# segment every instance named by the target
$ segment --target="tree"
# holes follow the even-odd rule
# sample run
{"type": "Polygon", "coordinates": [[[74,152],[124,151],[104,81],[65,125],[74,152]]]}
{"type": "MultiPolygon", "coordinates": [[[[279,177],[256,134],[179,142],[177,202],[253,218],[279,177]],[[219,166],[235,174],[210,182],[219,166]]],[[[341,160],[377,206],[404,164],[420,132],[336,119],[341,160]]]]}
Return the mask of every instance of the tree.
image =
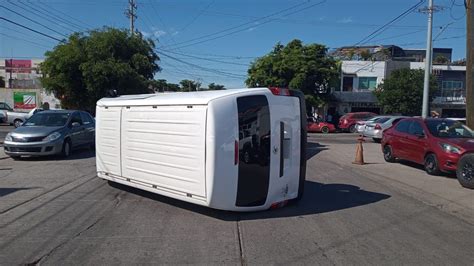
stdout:
{"type": "Polygon", "coordinates": [[[208,90],[225,90],[225,86],[223,85],[212,83],[211,82],[208,86],[208,90]]]}
{"type": "Polygon", "coordinates": [[[185,80],[180,81],[181,89],[181,91],[187,92],[191,91],[195,91],[199,90],[201,83],[194,81],[185,79],[185,80]]]}
{"type": "Polygon", "coordinates": [[[449,63],[449,59],[443,55],[437,55],[433,62],[435,64],[447,64],[449,63]]]}
{"type": "Polygon", "coordinates": [[[156,62],[160,59],[154,50],[154,42],[150,39],[144,39],[141,34],[131,34],[126,30],[122,30],[111,28],[105,28],[84,33],[73,33],[66,42],[59,44],[51,51],[45,52],[46,60],[40,65],[45,77],[41,79],[43,86],[61,100],[61,105],[68,109],[81,109],[94,112],[97,100],[106,96],[108,91],[114,89],[120,94],[136,94],[149,92],[148,85],[153,76],[160,68],[156,62]]]}
{"type": "Polygon", "coordinates": [[[164,79],[159,79],[157,80],[150,80],[149,83],[149,88],[156,92],[179,91],[180,91],[180,88],[178,84],[169,83],[164,79]]]}
{"type": "MultiPolygon", "coordinates": [[[[417,70],[405,68],[393,71],[389,77],[384,80],[374,92],[385,113],[400,113],[405,115],[414,116],[421,115],[423,94],[424,74],[424,70],[418,69],[417,70]]],[[[437,90],[438,86],[435,78],[431,75],[430,80],[430,102],[437,90]]]]}
{"type": "Polygon", "coordinates": [[[248,71],[248,77],[246,81],[247,86],[252,87],[286,87],[291,89],[300,90],[306,95],[312,97],[315,103],[322,103],[327,100],[329,92],[329,88],[336,85],[339,74],[335,61],[327,55],[327,49],[324,45],[318,44],[311,44],[305,45],[299,40],[293,40],[285,46],[278,42],[270,53],[259,58],[252,63],[248,71]],[[321,91],[321,87],[326,88],[321,91]]]}
{"type": "Polygon", "coordinates": [[[0,87],[4,88],[5,86],[5,81],[3,77],[1,75],[0,78],[0,87]]]}
{"type": "Polygon", "coordinates": [[[370,58],[371,60],[372,55],[368,49],[365,49],[361,50],[359,54],[361,58],[365,61],[369,60],[370,58]]]}

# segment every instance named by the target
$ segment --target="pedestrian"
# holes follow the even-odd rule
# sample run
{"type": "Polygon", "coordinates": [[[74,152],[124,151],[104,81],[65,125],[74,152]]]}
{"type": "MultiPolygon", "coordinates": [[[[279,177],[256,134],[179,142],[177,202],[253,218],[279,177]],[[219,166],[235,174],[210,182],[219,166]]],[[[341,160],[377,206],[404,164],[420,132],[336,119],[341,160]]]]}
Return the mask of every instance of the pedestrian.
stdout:
{"type": "Polygon", "coordinates": [[[435,111],[431,111],[431,118],[439,118],[440,116],[440,114],[439,113],[435,111]]]}

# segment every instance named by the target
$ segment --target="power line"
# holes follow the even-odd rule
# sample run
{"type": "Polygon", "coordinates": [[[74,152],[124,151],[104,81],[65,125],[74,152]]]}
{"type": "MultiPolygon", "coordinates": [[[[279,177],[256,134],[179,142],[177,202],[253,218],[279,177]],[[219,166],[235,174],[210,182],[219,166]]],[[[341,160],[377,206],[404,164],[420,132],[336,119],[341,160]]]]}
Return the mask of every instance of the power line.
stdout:
{"type": "Polygon", "coordinates": [[[13,13],[34,23],[43,27],[60,35],[67,38],[67,36],[62,33],[55,30],[41,23],[31,19],[9,8],[2,5],[0,5],[0,7],[1,7],[13,13]]]}
{"type": "Polygon", "coordinates": [[[383,25],[365,37],[355,44],[352,46],[356,46],[360,44],[365,43],[371,40],[384,31],[393,23],[403,18],[414,10],[420,6],[425,2],[425,0],[421,0],[421,1],[411,7],[393,19],[383,25]]]}
{"type": "Polygon", "coordinates": [[[25,39],[20,37],[10,35],[2,33],[0,33],[0,35],[10,38],[19,40],[36,45],[36,46],[49,49],[52,47],[50,45],[48,48],[48,46],[40,44],[41,43],[34,42],[30,40],[25,39]]]}
{"type": "Polygon", "coordinates": [[[222,61],[214,59],[207,58],[185,54],[177,52],[166,50],[161,49],[161,51],[166,51],[164,52],[171,53],[177,55],[185,56],[191,58],[213,62],[225,64],[236,65],[245,66],[249,66],[249,64],[236,63],[234,62],[222,61]]]}
{"type": "Polygon", "coordinates": [[[76,31],[73,29],[60,24],[62,23],[58,23],[58,19],[54,17],[52,18],[55,20],[50,19],[51,15],[48,14],[41,11],[42,10],[35,9],[35,8],[24,4],[19,0],[18,2],[22,4],[24,6],[21,6],[15,3],[10,0],[7,0],[8,3],[27,12],[37,16],[42,19],[62,28],[68,31],[76,31]],[[42,13],[39,16],[37,12],[42,13]],[[33,11],[29,10],[32,9],[33,9],[33,11]]]}
{"type": "MultiPolygon", "coordinates": [[[[60,16],[55,15],[51,15],[54,13],[50,11],[52,10],[47,10],[42,7],[38,5],[35,5],[31,0],[27,0],[26,3],[28,4],[29,8],[34,10],[53,19],[62,23],[64,23],[71,27],[81,31],[83,30],[83,27],[73,22],[69,21],[65,19],[60,16]]],[[[23,3],[22,0],[19,0],[20,3],[23,3]]],[[[75,31],[74,29],[71,31],[75,31]]]]}
{"type": "MultiPolygon", "coordinates": [[[[292,6],[288,8],[283,9],[265,16],[234,26],[225,29],[212,33],[204,35],[200,37],[195,38],[185,41],[181,42],[177,44],[175,44],[179,46],[181,45],[194,42],[199,40],[204,39],[227,32],[243,27],[248,25],[252,25],[257,22],[267,19],[282,13],[295,9],[308,3],[304,2],[292,6]]],[[[216,39],[217,38],[213,38],[214,39],[204,40],[206,41],[197,42],[189,45],[180,46],[182,47],[186,47],[192,45],[216,39]]],[[[306,9],[323,3],[327,1],[325,0],[322,1],[317,3],[309,6],[304,9],[306,9]]],[[[226,34],[222,37],[227,36],[231,34],[226,34]]],[[[238,30],[240,31],[235,31],[234,33],[238,32],[243,30],[238,30]]],[[[244,29],[245,30],[249,28],[244,29]]]]}
{"type": "MultiPolygon", "coordinates": [[[[84,22],[69,15],[68,14],[57,9],[47,3],[40,2],[44,5],[49,8],[48,11],[49,13],[52,10],[69,18],[81,24],[87,26],[84,28],[88,28],[89,29],[95,27],[91,25],[84,22]]],[[[30,2],[30,1],[31,0],[27,1],[30,2]]]]}
{"type": "Polygon", "coordinates": [[[203,67],[198,65],[187,62],[175,57],[169,55],[165,53],[158,51],[156,52],[175,61],[176,61],[193,67],[204,71],[213,73],[217,74],[231,78],[240,79],[245,78],[246,76],[238,74],[231,73],[225,72],[219,70],[208,68],[203,67]]]}
{"type": "Polygon", "coordinates": [[[56,38],[52,36],[41,32],[33,29],[31,28],[18,23],[10,20],[6,18],[2,17],[0,17],[0,19],[23,28],[41,35],[49,38],[60,42],[64,42],[64,40],[61,40],[56,38]]]}

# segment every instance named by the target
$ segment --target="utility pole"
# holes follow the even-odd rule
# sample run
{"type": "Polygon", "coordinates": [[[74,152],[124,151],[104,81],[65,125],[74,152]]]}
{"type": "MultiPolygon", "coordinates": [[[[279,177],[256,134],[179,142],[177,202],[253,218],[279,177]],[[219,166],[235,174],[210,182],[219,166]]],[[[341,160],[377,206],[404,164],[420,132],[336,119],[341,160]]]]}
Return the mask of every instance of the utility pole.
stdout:
{"type": "Polygon", "coordinates": [[[130,20],[130,31],[133,35],[135,32],[134,23],[137,18],[136,12],[137,10],[137,6],[135,2],[135,0],[128,0],[129,6],[125,13],[125,14],[130,20]]]}
{"type": "Polygon", "coordinates": [[[424,85],[423,92],[422,117],[424,118],[428,117],[429,103],[429,87],[430,75],[432,71],[432,35],[433,13],[433,0],[429,0],[429,4],[427,12],[428,12],[428,24],[427,39],[427,43],[425,61],[424,85]]]}
{"type": "Polygon", "coordinates": [[[467,19],[467,31],[466,62],[466,114],[467,124],[469,128],[474,128],[474,46],[474,12],[473,7],[474,0],[465,0],[466,7],[467,19]]]}

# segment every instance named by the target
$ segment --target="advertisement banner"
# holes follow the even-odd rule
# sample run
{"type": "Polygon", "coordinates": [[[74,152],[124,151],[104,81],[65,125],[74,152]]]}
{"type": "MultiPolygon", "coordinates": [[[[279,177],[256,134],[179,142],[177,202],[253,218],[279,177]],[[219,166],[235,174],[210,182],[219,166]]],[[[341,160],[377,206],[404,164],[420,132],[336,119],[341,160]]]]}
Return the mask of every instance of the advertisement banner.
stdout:
{"type": "Polygon", "coordinates": [[[14,104],[14,108],[19,109],[32,109],[36,108],[36,92],[14,92],[13,96],[14,104]]]}
{"type": "Polygon", "coordinates": [[[9,73],[31,73],[32,63],[32,61],[30,60],[19,60],[11,59],[7,59],[5,60],[6,72],[9,73]]]}

